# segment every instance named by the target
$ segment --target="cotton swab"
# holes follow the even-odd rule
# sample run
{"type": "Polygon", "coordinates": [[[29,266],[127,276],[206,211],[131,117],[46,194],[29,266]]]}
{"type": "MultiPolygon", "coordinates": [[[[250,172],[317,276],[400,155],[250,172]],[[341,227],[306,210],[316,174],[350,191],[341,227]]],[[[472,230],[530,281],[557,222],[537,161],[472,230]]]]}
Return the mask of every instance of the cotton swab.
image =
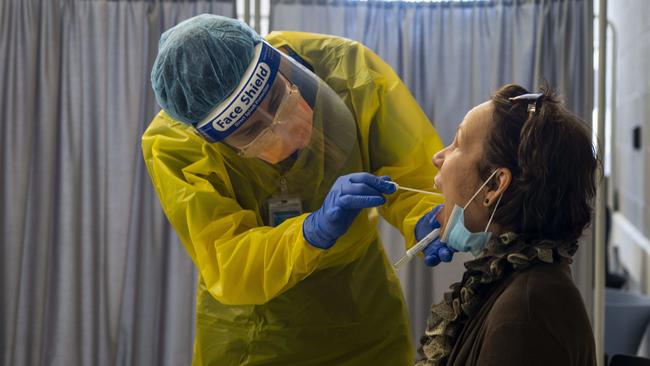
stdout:
{"type": "Polygon", "coordinates": [[[440,193],[432,192],[427,191],[418,189],[401,186],[398,183],[394,182],[390,182],[397,187],[395,188],[398,189],[415,192],[427,194],[431,195],[442,196],[440,193]]]}

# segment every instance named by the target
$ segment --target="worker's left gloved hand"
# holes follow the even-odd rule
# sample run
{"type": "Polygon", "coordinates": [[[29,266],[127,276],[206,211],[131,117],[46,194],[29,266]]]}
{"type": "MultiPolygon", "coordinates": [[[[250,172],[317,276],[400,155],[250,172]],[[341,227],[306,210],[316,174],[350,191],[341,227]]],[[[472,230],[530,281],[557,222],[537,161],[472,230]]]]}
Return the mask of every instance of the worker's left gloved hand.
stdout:
{"type": "MultiPolygon", "coordinates": [[[[450,248],[444,243],[442,243],[440,237],[437,237],[434,241],[427,245],[423,251],[425,264],[432,267],[438,265],[441,261],[446,262],[451,262],[453,255],[456,251],[452,248],[450,248]]],[[[437,213],[445,206],[441,203],[417,221],[415,229],[415,235],[416,241],[419,241],[432,231],[441,226],[436,217],[437,213]]]]}
{"type": "Polygon", "coordinates": [[[432,267],[437,265],[441,262],[450,262],[453,258],[453,254],[457,252],[455,249],[449,247],[444,243],[441,242],[439,237],[431,243],[423,250],[425,264],[432,267]]]}
{"type": "Polygon", "coordinates": [[[443,204],[439,204],[426,214],[419,219],[415,227],[415,238],[417,243],[421,240],[432,231],[437,228],[440,228],[441,226],[436,217],[438,213],[444,206],[443,204]]]}

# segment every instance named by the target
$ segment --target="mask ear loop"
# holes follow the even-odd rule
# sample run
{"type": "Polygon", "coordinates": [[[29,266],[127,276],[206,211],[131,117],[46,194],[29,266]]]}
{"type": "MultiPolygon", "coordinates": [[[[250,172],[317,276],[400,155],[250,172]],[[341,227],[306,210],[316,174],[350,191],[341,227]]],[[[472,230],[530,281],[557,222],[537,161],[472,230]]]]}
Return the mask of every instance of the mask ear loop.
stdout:
{"type": "Polygon", "coordinates": [[[487,232],[492,221],[499,204],[501,199],[503,196],[503,194],[501,194],[498,199],[496,203],[495,207],[489,219],[485,229],[484,232],[487,232]]]}
{"type": "Polygon", "coordinates": [[[488,183],[492,178],[498,171],[499,170],[495,170],[486,180],[480,187],[463,208],[464,211],[474,199],[488,183]]]}

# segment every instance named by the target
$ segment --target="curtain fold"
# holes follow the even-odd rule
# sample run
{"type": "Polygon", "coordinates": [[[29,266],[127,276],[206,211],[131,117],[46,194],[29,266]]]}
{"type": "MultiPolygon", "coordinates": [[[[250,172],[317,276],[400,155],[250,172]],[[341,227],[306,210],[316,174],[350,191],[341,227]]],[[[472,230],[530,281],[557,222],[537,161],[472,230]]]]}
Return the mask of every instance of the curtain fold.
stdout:
{"type": "MultiPolygon", "coordinates": [[[[590,127],[593,105],[593,4],[591,0],[509,0],[450,2],[432,2],[308,0],[271,0],[271,30],[295,30],[338,35],[360,41],[378,54],[395,69],[430,119],[446,145],[452,141],[458,124],[472,107],[488,99],[494,89],[506,83],[517,83],[530,89],[536,89],[544,77],[565,99],[569,108],[586,120],[590,127]]],[[[443,264],[431,270],[418,261],[399,273],[412,320],[414,340],[423,334],[430,305],[440,300],[450,284],[459,280],[463,271],[462,263],[472,257],[458,255],[452,264],[443,264]]],[[[592,302],[592,249],[588,237],[575,257],[574,276],[590,312],[592,302]]],[[[383,221],[381,231],[388,255],[393,260],[403,253],[403,239],[397,231],[383,221]]]]}
{"type": "Polygon", "coordinates": [[[190,363],[193,340],[196,271],[162,212],[142,159],[139,137],[158,110],[148,78],[161,32],[182,20],[201,13],[235,16],[234,1],[134,1],[6,0],[0,3],[0,168],[4,173],[0,183],[0,325],[0,362],[4,365],[176,365],[190,363]]]}

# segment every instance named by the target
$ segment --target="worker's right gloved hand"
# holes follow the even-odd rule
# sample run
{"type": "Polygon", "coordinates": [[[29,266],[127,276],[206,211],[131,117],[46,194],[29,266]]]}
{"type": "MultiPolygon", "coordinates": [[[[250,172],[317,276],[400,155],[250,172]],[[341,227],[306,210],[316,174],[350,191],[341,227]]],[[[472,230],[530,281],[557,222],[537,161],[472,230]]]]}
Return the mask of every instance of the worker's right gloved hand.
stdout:
{"type": "MultiPolygon", "coordinates": [[[[441,242],[440,236],[427,245],[423,251],[425,264],[432,267],[438,265],[441,261],[446,262],[451,262],[453,255],[456,251],[452,248],[449,248],[446,244],[441,242]]],[[[437,213],[445,206],[441,203],[418,220],[415,229],[415,235],[416,241],[419,241],[435,229],[441,227],[441,226],[436,217],[437,213]]]]}
{"type": "Polygon", "coordinates": [[[321,208],[307,216],[303,224],[303,235],[306,241],[317,248],[327,249],[333,246],[338,238],[346,232],[358,214],[364,209],[383,205],[387,201],[382,195],[394,193],[396,189],[388,177],[378,177],[368,173],[352,173],[338,178],[327,195],[321,208]]]}

